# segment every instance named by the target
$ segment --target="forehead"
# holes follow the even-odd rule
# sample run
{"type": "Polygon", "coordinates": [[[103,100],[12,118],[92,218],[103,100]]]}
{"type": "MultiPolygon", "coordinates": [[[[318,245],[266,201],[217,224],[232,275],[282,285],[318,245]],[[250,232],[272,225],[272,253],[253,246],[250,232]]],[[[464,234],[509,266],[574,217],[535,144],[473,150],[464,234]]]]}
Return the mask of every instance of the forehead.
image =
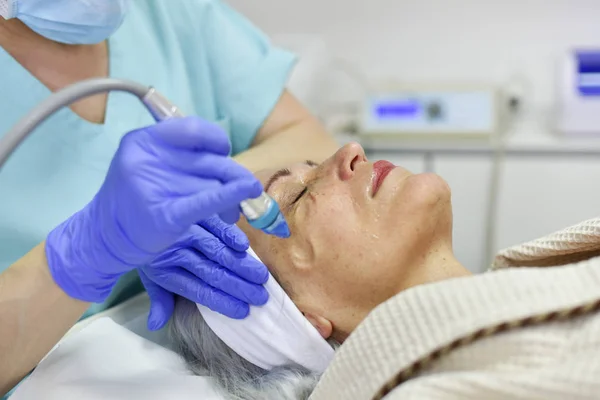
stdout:
{"type": "Polygon", "coordinates": [[[266,183],[269,179],[278,169],[272,168],[268,168],[270,169],[264,169],[259,171],[255,173],[255,175],[260,181],[263,185],[266,184],[266,183]]]}
{"type": "MultiPolygon", "coordinates": [[[[264,186],[268,182],[271,177],[281,169],[279,168],[271,168],[265,169],[259,171],[254,174],[260,181],[264,186]]],[[[296,175],[296,174],[306,170],[312,168],[305,163],[300,162],[292,164],[282,167],[290,170],[292,176],[296,175]]],[[[285,178],[281,179],[284,180],[285,178]]]]}

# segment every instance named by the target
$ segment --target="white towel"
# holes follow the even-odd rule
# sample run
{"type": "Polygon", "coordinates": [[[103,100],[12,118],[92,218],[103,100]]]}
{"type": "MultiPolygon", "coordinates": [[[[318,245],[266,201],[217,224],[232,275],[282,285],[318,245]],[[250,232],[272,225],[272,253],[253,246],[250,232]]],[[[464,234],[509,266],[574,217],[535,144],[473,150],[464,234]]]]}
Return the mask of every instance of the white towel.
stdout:
{"type": "MultiPolygon", "coordinates": [[[[213,311],[202,305],[197,305],[205,321],[217,336],[234,351],[243,358],[253,364],[266,370],[270,370],[276,367],[291,365],[300,365],[311,371],[322,373],[330,363],[334,355],[334,350],[330,345],[308,321],[272,276],[270,275],[265,287],[269,294],[268,303],[262,306],[251,306],[249,316],[242,320],[234,320],[213,311]]],[[[257,255],[250,248],[248,253],[260,261],[257,255]]]]}

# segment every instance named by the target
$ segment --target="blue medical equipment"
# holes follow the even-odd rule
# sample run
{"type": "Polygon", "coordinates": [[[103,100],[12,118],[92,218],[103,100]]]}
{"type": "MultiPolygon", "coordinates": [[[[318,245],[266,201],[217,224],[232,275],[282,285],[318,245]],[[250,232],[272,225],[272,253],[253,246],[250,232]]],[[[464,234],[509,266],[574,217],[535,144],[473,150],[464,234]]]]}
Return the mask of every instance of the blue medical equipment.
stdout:
{"type": "MultiPolygon", "coordinates": [[[[53,94],[18,122],[0,141],[0,169],[12,153],[33,130],[58,110],[77,101],[90,96],[111,91],[120,91],[129,93],[138,97],[157,121],[162,121],[169,118],[184,117],[183,113],[153,88],[129,81],[109,78],[97,78],[88,80],[71,85],[53,94]]],[[[289,228],[276,201],[264,192],[259,197],[242,201],[239,207],[251,226],[264,232],[284,239],[290,236],[289,228]]]]}
{"type": "Polygon", "coordinates": [[[392,139],[405,139],[409,138],[417,140],[434,138],[439,139],[489,139],[497,132],[500,118],[498,100],[498,94],[493,86],[480,86],[470,85],[404,86],[399,84],[373,90],[365,97],[359,122],[361,136],[365,139],[377,138],[392,139]]]}
{"type": "Polygon", "coordinates": [[[599,137],[600,131],[600,48],[590,48],[588,49],[576,49],[570,50],[564,54],[558,78],[557,119],[556,117],[557,131],[567,136],[578,137],[599,137]]]}

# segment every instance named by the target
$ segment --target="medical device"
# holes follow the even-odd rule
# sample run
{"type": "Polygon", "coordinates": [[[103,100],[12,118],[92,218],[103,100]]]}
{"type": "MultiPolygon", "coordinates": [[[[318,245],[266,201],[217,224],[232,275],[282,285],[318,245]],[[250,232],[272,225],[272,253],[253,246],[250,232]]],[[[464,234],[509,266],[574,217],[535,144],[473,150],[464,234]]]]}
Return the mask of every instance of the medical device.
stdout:
{"type": "MultiPolygon", "coordinates": [[[[87,80],[67,87],[53,94],[18,122],[0,141],[0,169],[12,153],[35,128],[60,109],[84,98],[101,93],[112,91],[121,91],[130,93],[138,97],[157,121],[184,116],[180,109],[172,104],[152,87],[148,87],[134,82],[109,78],[100,78],[87,80]]],[[[269,234],[284,238],[289,237],[290,231],[277,203],[264,191],[259,197],[242,201],[240,205],[241,212],[245,215],[250,225],[269,234]]]]}
{"type": "Polygon", "coordinates": [[[428,138],[443,139],[457,138],[462,139],[476,138],[488,139],[497,132],[499,123],[499,108],[497,91],[492,87],[442,86],[416,86],[388,85],[380,89],[372,89],[366,96],[363,102],[361,115],[359,119],[359,134],[366,138],[381,138],[390,139],[399,138],[424,139],[428,138]]]}
{"type": "Polygon", "coordinates": [[[600,49],[591,50],[579,50],[571,51],[564,57],[560,71],[559,82],[558,114],[557,131],[567,135],[600,135],[600,49]]]}

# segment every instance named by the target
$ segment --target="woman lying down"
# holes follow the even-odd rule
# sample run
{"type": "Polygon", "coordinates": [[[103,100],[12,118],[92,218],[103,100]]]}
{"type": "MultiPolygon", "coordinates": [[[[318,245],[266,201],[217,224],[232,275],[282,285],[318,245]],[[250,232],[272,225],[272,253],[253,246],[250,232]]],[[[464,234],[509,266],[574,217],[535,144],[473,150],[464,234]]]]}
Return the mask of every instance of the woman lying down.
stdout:
{"type": "MultiPolygon", "coordinates": [[[[267,266],[277,282],[269,288],[271,298],[266,311],[253,307],[250,317],[242,322],[225,319],[181,297],[169,329],[176,348],[196,375],[214,376],[229,399],[308,399],[339,345],[338,353],[313,395],[319,399],[372,399],[391,393],[387,398],[494,398],[600,398],[600,381],[594,378],[600,371],[600,320],[591,313],[594,301],[600,299],[600,280],[597,265],[577,265],[558,268],[512,268],[473,277],[455,258],[452,249],[452,213],[449,187],[437,174],[415,174],[385,162],[369,163],[359,145],[350,143],[320,165],[309,162],[293,165],[282,171],[262,171],[257,174],[284,212],[293,236],[285,241],[265,234],[240,222],[256,254],[267,266]],[[280,285],[287,294],[276,293],[280,285]]],[[[538,265],[532,246],[524,266],[553,265],[552,244],[547,244],[538,265]]],[[[600,237],[595,235],[585,249],[588,258],[592,247],[600,248],[600,237]]],[[[512,252],[502,262],[519,266],[519,254],[512,252]]],[[[577,253],[578,245],[570,243],[571,253],[577,253]]]]}
{"type": "MultiPolygon", "coordinates": [[[[453,256],[451,239],[452,223],[449,188],[438,175],[413,175],[404,169],[385,162],[369,163],[360,145],[352,144],[344,147],[319,166],[309,162],[292,165],[283,170],[265,170],[257,173],[267,192],[276,199],[284,213],[292,234],[289,239],[282,240],[253,229],[241,221],[240,226],[250,239],[251,247],[265,264],[293,302],[322,338],[334,346],[342,343],[373,308],[410,287],[434,281],[463,276],[470,274],[453,256]]],[[[195,304],[181,298],[178,302],[170,329],[175,343],[195,374],[215,376],[224,388],[235,399],[296,399],[308,397],[318,380],[318,374],[296,365],[267,371],[252,364],[230,349],[207,325],[195,304]]],[[[244,332],[239,332],[242,341],[245,336],[244,332]]]]}

